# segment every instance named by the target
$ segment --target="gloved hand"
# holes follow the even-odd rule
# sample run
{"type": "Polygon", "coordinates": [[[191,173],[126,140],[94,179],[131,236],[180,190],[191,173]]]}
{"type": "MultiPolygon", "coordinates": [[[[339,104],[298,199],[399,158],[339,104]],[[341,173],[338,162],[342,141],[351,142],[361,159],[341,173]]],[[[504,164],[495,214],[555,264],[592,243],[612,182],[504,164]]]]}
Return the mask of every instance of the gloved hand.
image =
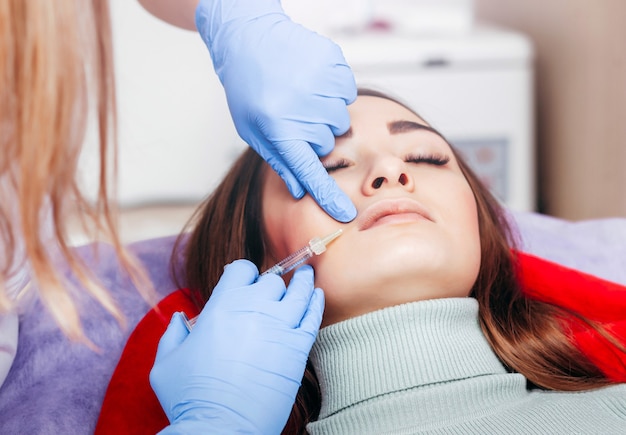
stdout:
{"type": "Polygon", "coordinates": [[[150,374],[150,382],[171,424],[162,433],[240,433],[279,434],[286,423],[302,379],[309,353],[320,326],[324,302],[322,290],[313,288],[313,269],[307,265],[297,269],[287,289],[281,277],[274,275],[259,276],[257,268],[248,260],[237,260],[226,267],[224,272],[191,332],[187,332],[180,313],[175,314],[159,343],[155,362],[150,374]]]}
{"type": "Polygon", "coordinates": [[[308,191],[323,209],[338,221],[347,222],[356,217],[356,210],[349,197],[342,192],[320,163],[319,157],[328,154],[334,147],[335,136],[347,132],[350,123],[347,105],[356,99],[356,84],[350,68],[347,64],[339,47],[331,41],[293,22],[284,14],[279,0],[201,0],[196,11],[196,25],[211,54],[214,67],[224,87],[230,111],[239,135],[264,158],[283,179],[294,197],[301,198],[308,191]]]}

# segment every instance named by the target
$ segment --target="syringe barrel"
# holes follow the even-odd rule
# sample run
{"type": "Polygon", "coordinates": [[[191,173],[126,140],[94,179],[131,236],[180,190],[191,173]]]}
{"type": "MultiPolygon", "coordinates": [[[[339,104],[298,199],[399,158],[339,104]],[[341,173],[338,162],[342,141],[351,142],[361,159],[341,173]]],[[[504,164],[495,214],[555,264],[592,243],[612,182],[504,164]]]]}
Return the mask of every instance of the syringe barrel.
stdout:
{"type": "Polygon", "coordinates": [[[271,273],[279,275],[283,275],[289,272],[302,263],[313,256],[314,254],[313,250],[309,246],[305,246],[305,247],[295,252],[279,262],[261,274],[264,275],[271,273]]]}

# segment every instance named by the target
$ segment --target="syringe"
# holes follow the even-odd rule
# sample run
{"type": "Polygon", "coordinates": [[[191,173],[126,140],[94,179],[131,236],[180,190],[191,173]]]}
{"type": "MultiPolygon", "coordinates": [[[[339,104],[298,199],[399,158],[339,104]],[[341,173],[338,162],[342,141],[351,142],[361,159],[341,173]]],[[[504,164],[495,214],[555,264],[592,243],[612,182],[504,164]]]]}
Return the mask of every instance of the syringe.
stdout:
{"type": "Polygon", "coordinates": [[[341,228],[323,238],[315,237],[309,241],[308,245],[295,252],[279,262],[261,274],[262,275],[271,274],[284,275],[303,263],[314,255],[319,255],[326,251],[326,246],[342,234],[342,229],[341,228]]]}
{"type": "MultiPolygon", "coordinates": [[[[334,232],[322,238],[318,237],[314,237],[309,241],[308,245],[300,249],[274,265],[262,273],[261,275],[274,274],[281,276],[289,272],[309,259],[314,255],[319,255],[326,251],[327,245],[329,244],[342,234],[342,229],[339,229],[334,232]]],[[[188,331],[191,331],[196,322],[198,316],[188,319],[184,313],[181,313],[188,331]]]]}

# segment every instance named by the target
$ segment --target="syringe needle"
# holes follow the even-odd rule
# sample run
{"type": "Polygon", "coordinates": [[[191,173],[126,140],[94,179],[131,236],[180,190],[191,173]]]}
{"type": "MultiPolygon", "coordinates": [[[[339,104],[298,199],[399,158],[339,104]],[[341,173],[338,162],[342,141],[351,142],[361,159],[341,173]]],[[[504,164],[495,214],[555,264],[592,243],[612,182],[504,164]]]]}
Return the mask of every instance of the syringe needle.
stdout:
{"type": "Polygon", "coordinates": [[[326,250],[326,246],[329,244],[342,234],[342,229],[339,229],[334,232],[330,234],[321,239],[317,238],[312,239],[309,243],[310,246],[315,242],[316,246],[315,249],[312,245],[312,248],[315,252],[316,255],[320,255],[322,253],[326,250]],[[316,251],[317,246],[323,247],[323,250],[316,251]]]}

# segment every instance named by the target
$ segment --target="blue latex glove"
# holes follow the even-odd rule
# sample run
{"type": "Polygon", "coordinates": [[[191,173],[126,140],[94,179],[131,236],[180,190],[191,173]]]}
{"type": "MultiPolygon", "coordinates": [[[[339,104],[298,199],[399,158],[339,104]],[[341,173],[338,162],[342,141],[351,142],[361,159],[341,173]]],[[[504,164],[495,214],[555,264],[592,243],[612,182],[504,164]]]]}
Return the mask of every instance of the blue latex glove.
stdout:
{"type": "Polygon", "coordinates": [[[308,191],[323,209],[338,221],[347,222],[356,217],[356,210],[349,197],[342,192],[318,160],[333,149],[336,135],[341,135],[348,130],[350,123],[347,105],[356,99],[356,84],[350,68],[347,64],[339,47],[331,41],[293,22],[284,14],[279,0],[201,0],[196,11],[196,25],[211,54],[214,67],[224,87],[231,114],[239,135],[264,158],[283,179],[294,197],[301,198],[308,191]]]}
{"type": "Polygon", "coordinates": [[[239,260],[228,265],[192,330],[189,334],[180,314],[176,312],[159,343],[155,362],[150,374],[150,382],[171,424],[161,433],[242,433],[279,434],[286,423],[302,379],[309,353],[321,323],[324,301],[322,290],[313,288],[313,269],[306,265],[297,269],[287,289],[281,277],[274,275],[259,276],[254,264],[246,260],[239,260]]]}

